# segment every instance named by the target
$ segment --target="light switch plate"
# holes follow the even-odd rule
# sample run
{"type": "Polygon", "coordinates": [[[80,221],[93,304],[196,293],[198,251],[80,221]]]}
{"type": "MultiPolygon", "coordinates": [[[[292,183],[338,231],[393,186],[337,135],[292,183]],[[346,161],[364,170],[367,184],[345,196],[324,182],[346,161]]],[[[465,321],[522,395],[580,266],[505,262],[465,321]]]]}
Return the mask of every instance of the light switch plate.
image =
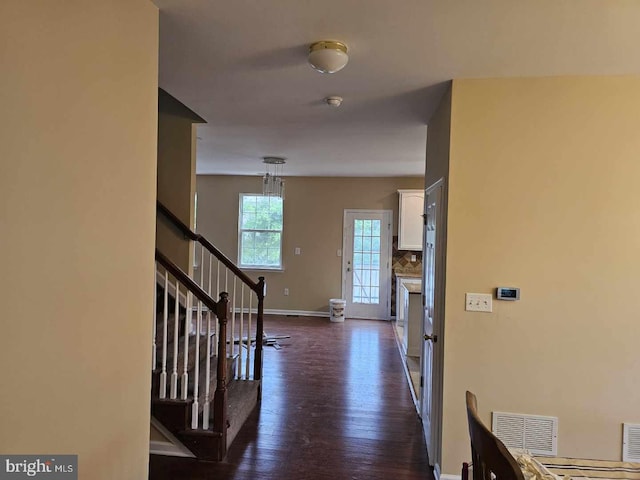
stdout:
{"type": "Polygon", "coordinates": [[[466,293],[465,296],[465,310],[467,311],[488,312],[492,312],[492,294],[466,293]]]}

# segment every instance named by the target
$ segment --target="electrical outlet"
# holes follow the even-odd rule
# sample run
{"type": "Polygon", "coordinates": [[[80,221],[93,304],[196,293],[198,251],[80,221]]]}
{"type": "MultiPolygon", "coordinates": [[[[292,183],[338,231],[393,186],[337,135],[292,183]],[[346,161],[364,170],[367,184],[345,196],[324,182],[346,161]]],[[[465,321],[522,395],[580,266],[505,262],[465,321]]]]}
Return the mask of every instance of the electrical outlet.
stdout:
{"type": "Polygon", "coordinates": [[[289,290],[288,288],[284,288],[284,295],[287,296],[289,295],[289,290]]]}
{"type": "Polygon", "coordinates": [[[411,262],[416,262],[417,260],[417,256],[415,255],[411,255],[411,262]]]}
{"type": "Polygon", "coordinates": [[[488,312],[492,312],[492,294],[465,293],[465,310],[467,311],[488,312]]]}
{"type": "Polygon", "coordinates": [[[294,254],[297,255],[301,255],[301,249],[300,247],[296,247],[294,251],[294,254]]]}

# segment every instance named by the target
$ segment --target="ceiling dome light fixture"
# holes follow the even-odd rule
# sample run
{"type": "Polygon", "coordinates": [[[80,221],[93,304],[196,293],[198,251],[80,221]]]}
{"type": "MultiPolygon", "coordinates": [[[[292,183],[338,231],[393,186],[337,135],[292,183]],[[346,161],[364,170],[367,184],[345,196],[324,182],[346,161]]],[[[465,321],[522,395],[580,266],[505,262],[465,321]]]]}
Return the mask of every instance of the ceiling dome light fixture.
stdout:
{"type": "Polygon", "coordinates": [[[340,107],[341,103],[343,102],[343,98],[339,96],[329,96],[324,99],[324,100],[326,104],[335,108],[340,107]]]}
{"type": "Polygon", "coordinates": [[[348,62],[349,58],[347,54],[347,47],[344,43],[336,41],[319,41],[312,44],[309,49],[308,61],[312,68],[321,73],[334,73],[339,71],[345,67],[348,62]]]}

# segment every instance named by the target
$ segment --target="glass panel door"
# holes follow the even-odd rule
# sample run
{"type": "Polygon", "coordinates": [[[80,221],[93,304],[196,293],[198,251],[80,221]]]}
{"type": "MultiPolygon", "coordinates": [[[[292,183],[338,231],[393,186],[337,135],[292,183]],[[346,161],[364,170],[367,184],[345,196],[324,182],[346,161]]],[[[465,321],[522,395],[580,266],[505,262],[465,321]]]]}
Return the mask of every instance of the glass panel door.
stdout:
{"type": "Polygon", "coordinates": [[[380,304],[380,263],[381,253],[380,249],[381,243],[380,239],[381,221],[376,219],[371,220],[355,219],[354,224],[353,251],[353,279],[352,302],[356,303],[371,304],[380,304]]]}
{"type": "Polygon", "coordinates": [[[389,319],[389,302],[391,275],[390,270],[390,243],[391,211],[369,211],[347,210],[345,214],[344,235],[343,244],[344,248],[343,263],[343,294],[347,302],[346,317],[359,318],[389,319]]]}

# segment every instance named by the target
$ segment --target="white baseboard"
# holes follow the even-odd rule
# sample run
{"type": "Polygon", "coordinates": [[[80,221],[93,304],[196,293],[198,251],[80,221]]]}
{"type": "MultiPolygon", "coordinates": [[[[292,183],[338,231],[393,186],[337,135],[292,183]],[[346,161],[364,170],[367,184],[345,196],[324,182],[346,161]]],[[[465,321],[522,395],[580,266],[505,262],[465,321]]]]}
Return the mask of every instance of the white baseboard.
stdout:
{"type": "MultiPolygon", "coordinates": [[[[267,315],[299,316],[322,317],[329,318],[329,312],[310,311],[300,310],[269,309],[264,309],[264,314],[267,315]]],[[[234,313],[248,313],[250,309],[246,308],[242,309],[236,308],[234,313]]],[[[253,314],[257,314],[257,309],[252,307],[251,312],[253,314]]]]}
{"type": "Polygon", "coordinates": [[[442,474],[440,465],[437,462],[434,466],[434,471],[433,469],[435,479],[438,480],[461,480],[461,475],[449,474],[442,474]]]}
{"type": "MultiPolygon", "coordinates": [[[[264,314],[269,315],[298,316],[318,317],[329,318],[330,316],[329,312],[313,311],[299,310],[277,309],[264,309],[264,314]]],[[[348,319],[354,318],[357,319],[373,319],[370,317],[347,316],[348,319]]],[[[252,307],[251,311],[253,314],[257,314],[257,309],[252,307]]],[[[376,320],[389,321],[389,318],[388,318],[374,319],[372,320],[376,320]]],[[[243,313],[247,313],[249,311],[247,307],[241,310],[243,313]]],[[[237,308],[234,312],[239,313],[241,309],[237,308]]]]}
{"type": "Polygon", "coordinates": [[[441,474],[438,476],[436,476],[436,480],[461,480],[461,475],[445,474],[441,474]]]}
{"type": "MultiPolygon", "coordinates": [[[[264,312],[266,314],[276,315],[293,316],[301,316],[318,317],[329,318],[330,316],[329,312],[328,312],[297,310],[271,309],[265,309],[264,312]]],[[[351,316],[347,315],[346,319],[366,319],[371,320],[371,317],[363,317],[351,316]]],[[[372,319],[377,320],[388,321],[390,318],[383,318],[379,319],[372,319]]],[[[254,313],[255,313],[255,309],[252,309],[254,313]]]]}
{"type": "Polygon", "coordinates": [[[291,310],[269,309],[265,309],[263,313],[272,315],[299,316],[324,317],[329,318],[329,312],[307,311],[301,310],[291,310]]]}

